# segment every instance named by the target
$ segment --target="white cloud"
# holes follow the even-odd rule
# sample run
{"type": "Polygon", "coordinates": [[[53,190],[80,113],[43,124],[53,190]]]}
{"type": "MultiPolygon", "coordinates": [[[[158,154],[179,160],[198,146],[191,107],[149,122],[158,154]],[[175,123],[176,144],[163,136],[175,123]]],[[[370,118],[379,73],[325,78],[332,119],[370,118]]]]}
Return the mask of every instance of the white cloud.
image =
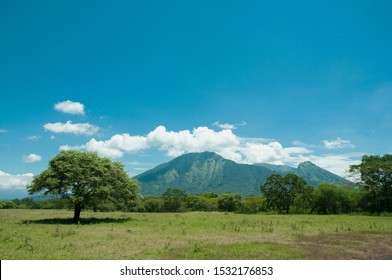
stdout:
{"type": "Polygon", "coordinates": [[[1,129],[0,128],[0,133],[7,133],[7,130],[1,129]]]}
{"type": "Polygon", "coordinates": [[[350,175],[348,171],[350,165],[357,164],[361,162],[355,155],[349,154],[342,154],[338,155],[334,154],[325,154],[327,155],[315,156],[310,157],[310,161],[311,161],[315,164],[329,171],[342,177],[348,178],[350,175]]]}
{"type": "Polygon", "coordinates": [[[67,101],[60,102],[54,105],[55,110],[70,114],[77,115],[83,115],[85,114],[84,109],[84,105],[78,102],[75,102],[67,100],[67,101]]]}
{"type": "Polygon", "coordinates": [[[32,141],[37,141],[41,139],[41,136],[37,135],[39,136],[33,135],[35,136],[29,136],[28,135],[27,140],[32,141]]]}
{"type": "Polygon", "coordinates": [[[213,125],[218,127],[222,129],[229,129],[231,130],[236,129],[235,125],[233,124],[227,124],[229,123],[222,124],[218,122],[214,122],[213,125]]]}
{"type": "Polygon", "coordinates": [[[351,142],[350,140],[345,140],[338,137],[336,140],[330,140],[332,141],[326,140],[324,140],[323,143],[325,148],[329,150],[336,149],[350,148],[354,148],[355,147],[351,142]]]}
{"type": "Polygon", "coordinates": [[[169,157],[176,157],[186,153],[209,151],[215,152],[226,158],[243,163],[259,163],[264,162],[282,164],[288,160],[291,156],[301,153],[305,154],[312,152],[305,147],[294,147],[284,148],[278,141],[272,141],[266,144],[260,143],[259,139],[241,138],[234,134],[231,130],[227,129],[219,131],[215,131],[206,127],[199,127],[191,130],[173,131],[169,131],[163,126],[159,126],[145,136],[131,136],[128,134],[118,134],[105,141],[99,141],[92,139],[84,145],[78,146],[62,146],[60,150],[86,150],[96,152],[102,156],[114,158],[122,157],[126,153],[133,153],[152,148],[158,148],[166,153],[169,157]]]}
{"type": "Polygon", "coordinates": [[[158,147],[162,150],[167,151],[167,156],[175,157],[189,152],[218,151],[226,148],[240,145],[240,141],[238,137],[233,134],[231,130],[223,130],[217,132],[206,127],[199,127],[192,130],[194,131],[185,130],[177,132],[169,131],[168,132],[164,126],[160,126],[147,135],[147,142],[150,147],[158,147]]]}
{"type": "Polygon", "coordinates": [[[350,165],[357,164],[361,162],[360,158],[362,157],[363,153],[346,153],[344,154],[324,154],[320,155],[308,154],[299,154],[295,156],[291,157],[287,159],[286,164],[296,166],[301,162],[310,161],[319,166],[333,173],[345,178],[350,177],[348,170],[350,165]]]}
{"type": "Polygon", "coordinates": [[[61,122],[53,123],[48,123],[44,125],[45,130],[47,130],[56,133],[68,133],[77,134],[92,135],[96,133],[99,129],[99,127],[92,125],[88,123],[79,123],[73,124],[72,121],[68,121],[65,123],[59,123],[61,122]]]}
{"type": "Polygon", "coordinates": [[[117,134],[110,139],[106,141],[98,141],[94,138],[84,145],[78,146],[70,146],[66,145],[60,147],[60,150],[86,150],[90,151],[95,152],[102,156],[112,158],[119,158],[123,156],[124,152],[131,153],[140,151],[144,149],[148,148],[147,143],[146,137],[140,136],[131,136],[128,134],[117,134]]]}
{"type": "Polygon", "coordinates": [[[246,125],[246,122],[242,121],[241,123],[237,124],[228,124],[230,123],[221,124],[221,123],[217,121],[218,122],[214,122],[213,125],[222,129],[226,129],[233,130],[237,128],[237,126],[242,126],[246,125]]]}
{"type": "Polygon", "coordinates": [[[145,136],[132,136],[128,134],[118,134],[105,141],[99,141],[93,138],[85,144],[80,146],[62,146],[60,150],[85,150],[97,152],[99,155],[114,158],[120,158],[126,153],[135,153],[152,148],[157,148],[165,152],[168,157],[176,157],[186,153],[210,151],[215,152],[223,157],[239,163],[245,163],[249,164],[258,163],[285,164],[295,166],[304,161],[311,161],[323,168],[342,176],[346,176],[346,169],[352,164],[358,163],[357,154],[349,154],[339,155],[329,154],[318,156],[314,155],[312,150],[302,145],[290,147],[285,147],[275,139],[268,142],[262,138],[242,138],[234,134],[232,130],[228,129],[217,131],[211,129],[207,127],[199,127],[192,130],[173,131],[169,131],[163,126],[159,126],[145,136]]]}
{"type": "Polygon", "coordinates": [[[31,183],[33,178],[33,174],[32,173],[28,173],[20,175],[13,175],[0,171],[0,188],[4,189],[17,188],[21,189],[26,187],[27,185],[31,183]]]}
{"type": "Polygon", "coordinates": [[[24,156],[24,161],[27,163],[32,163],[41,161],[42,157],[39,155],[33,153],[31,154],[27,155],[29,156],[24,156]]]}

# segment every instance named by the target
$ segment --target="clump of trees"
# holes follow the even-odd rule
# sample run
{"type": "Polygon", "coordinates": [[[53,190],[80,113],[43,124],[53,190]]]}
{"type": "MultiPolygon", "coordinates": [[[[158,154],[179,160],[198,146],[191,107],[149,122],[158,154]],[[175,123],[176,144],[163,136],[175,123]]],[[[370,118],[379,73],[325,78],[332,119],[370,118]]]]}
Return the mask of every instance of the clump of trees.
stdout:
{"type": "Polygon", "coordinates": [[[266,200],[267,209],[281,213],[299,213],[304,214],[308,213],[325,214],[331,214],[350,213],[362,210],[359,206],[362,193],[356,186],[340,186],[329,183],[325,183],[321,184],[315,189],[307,185],[303,179],[294,174],[289,174],[285,176],[275,174],[270,176],[264,184],[260,188],[266,200]]]}
{"type": "Polygon", "coordinates": [[[275,174],[270,176],[264,184],[260,186],[261,191],[266,199],[268,209],[284,213],[305,213],[334,214],[358,212],[369,212],[373,213],[392,212],[392,155],[376,156],[364,155],[360,164],[350,166],[350,172],[354,174],[360,175],[360,182],[351,185],[339,186],[334,184],[326,183],[320,184],[316,189],[306,186],[306,182],[294,174],[290,174],[283,176],[275,174]]]}

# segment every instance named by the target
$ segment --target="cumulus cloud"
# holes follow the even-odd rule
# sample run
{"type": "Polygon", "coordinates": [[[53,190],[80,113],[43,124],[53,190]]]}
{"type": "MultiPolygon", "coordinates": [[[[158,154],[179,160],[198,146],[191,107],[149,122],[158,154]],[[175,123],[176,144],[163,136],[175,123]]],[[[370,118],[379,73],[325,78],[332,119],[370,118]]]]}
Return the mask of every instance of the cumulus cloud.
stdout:
{"type": "Polygon", "coordinates": [[[55,110],[60,111],[64,113],[76,115],[83,115],[85,114],[84,109],[84,105],[78,102],[74,102],[69,100],[61,102],[60,102],[54,105],[55,110]]]}
{"type": "Polygon", "coordinates": [[[39,155],[33,153],[31,154],[30,154],[26,156],[24,156],[24,162],[28,163],[32,163],[41,161],[42,157],[39,155]]]}
{"type": "Polygon", "coordinates": [[[336,149],[350,148],[354,148],[355,147],[351,142],[350,140],[345,140],[338,137],[336,140],[330,140],[332,141],[326,140],[323,141],[324,147],[325,148],[329,150],[336,149]]]}
{"type": "Polygon", "coordinates": [[[90,136],[91,135],[95,134],[99,129],[99,127],[92,125],[88,123],[77,123],[73,124],[72,121],[68,121],[65,123],[59,123],[61,122],[53,123],[48,123],[43,126],[45,130],[50,131],[56,133],[64,133],[81,134],[90,136]]]}
{"type": "Polygon", "coordinates": [[[33,178],[33,174],[32,173],[28,173],[20,175],[13,175],[0,171],[0,188],[4,189],[17,188],[21,189],[24,188],[31,183],[33,178]]]}
{"type": "Polygon", "coordinates": [[[275,140],[266,141],[266,139],[258,138],[243,138],[236,135],[229,129],[225,129],[218,131],[205,127],[198,127],[191,130],[173,131],[169,131],[163,126],[159,126],[145,136],[134,136],[127,134],[118,134],[105,141],[99,141],[93,138],[84,145],[76,146],[70,146],[66,145],[59,148],[62,150],[84,150],[97,152],[99,155],[114,158],[119,158],[128,153],[135,153],[152,148],[157,148],[165,152],[168,157],[176,157],[186,153],[208,151],[217,153],[223,157],[234,161],[238,163],[245,163],[249,164],[260,163],[283,164],[295,166],[304,161],[311,161],[323,168],[342,176],[346,176],[346,169],[352,164],[359,163],[355,158],[359,155],[349,154],[340,155],[328,154],[317,156],[313,155],[313,151],[307,147],[301,146],[283,147],[282,144],[275,140]]]}
{"type": "Polygon", "coordinates": [[[59,148],[62,150],[86,150],[96,152],[102,156],[114,158],[122,157],[126,153],[133,153],[152,148],[157,148],[165,152],[169,157],[176,157],[186,153],[209,151],[215,152],[226,158],[243,163],[259,163],[264,162],[282,164],[289,158],[294,155],[301,153],[310,153],[311,151],[303,147],[292,147],[284,148],[278,141],[272,141],[268,143],[260,143],[260,140],[256,138],[241,138],[234,134],[232,130],[226,129],[220,131],[216,131],[206,127],[199,127],[192,130],[173,131],[169,131],[163,126],[159,126],[145,136],[131,136],[128,134],[118,134],[105,141],[98,141],[94,138],[84,145],[78,146],[70,146],[66,145],[59,148]]]}
{"type": "Polygon", "coordinates": [[[78,146],[71,146],[65,145],[60,147],[60,150],[86,150],[96,152],[100,155],[105,157],[114,158],[118,158],[122,157],[126,153],[131,153],[140,151],[144,149],[148,148],[147,141],[146,137],[140,136],[131,136],[128,134],[119,134],[112,136],[108,141],[98,141],[94,138],[92,139],[84,145],[78,146]]]}
{"type": "Polygon", "coordinates": [[[178,131],[180,132],[169,131],[163,126],[158,126],[155,130],[151,131],[147,136],[131,136],[128,134],[119,134],[112,136],[109,140],[103,141],[98,141],[94,138],[84,145],[78,146],[63,146],[59,149],[64,150],[74,149],[78,150],[83,149],[96,152],[101,155],[113,158],[117,158],[122,157],[124,153],[132,153],[155,147],[167,152],[167,156],[175,157],[190,152],[214,151],[232,146],[240,145],[238,137],[233,134],[231,130],[225,130],[217,132],[205,127],[195,128],[192,132],[188,130],[178,131]]]}
{"type": "Polygon", "coordinates": [[[240,142],[239,138],[230,130],[215,131],[205,127],[199,127],[192,130],[194,131],[185,130],[177,132],[171,131],[167,131],[164,126],[160,126],[146,136],[149,147],[158,147],[162,150],[167,151],[167,156],[175,157],[187,153],[192,152],[215,151],[217,152],[228,147],[238,146],[240,142]]]}

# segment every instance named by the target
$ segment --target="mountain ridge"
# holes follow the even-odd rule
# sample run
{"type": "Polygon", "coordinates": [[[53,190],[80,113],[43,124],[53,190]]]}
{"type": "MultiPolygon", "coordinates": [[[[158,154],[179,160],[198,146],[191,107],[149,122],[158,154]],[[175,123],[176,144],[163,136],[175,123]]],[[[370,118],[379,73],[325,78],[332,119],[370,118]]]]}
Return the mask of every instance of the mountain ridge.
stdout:
{"type": "Polygon", "coordinates": [[[293,173],[304,178],[307,183],[315,187],[322,182],[326,182],[335,183],[340,182],[345,183],[350,182],[310,162],[306,162],[299,164],[297,168],[281,165],[275,165],[263,163],[257,164],[240,164],[212,152],[203,152],[201,153],[190,153],[182,155],[166,163],[161,164],[133,178],[140,182],[142,195],[160,195],[168,188],[178,188],[183,190],[188,193],[197,193],[210,192],[221,193],[228,192],[239,193],[243,195],[260,194],[260,186],[270,175],[275,174],[285,175],[289,173],[293,173]]]}

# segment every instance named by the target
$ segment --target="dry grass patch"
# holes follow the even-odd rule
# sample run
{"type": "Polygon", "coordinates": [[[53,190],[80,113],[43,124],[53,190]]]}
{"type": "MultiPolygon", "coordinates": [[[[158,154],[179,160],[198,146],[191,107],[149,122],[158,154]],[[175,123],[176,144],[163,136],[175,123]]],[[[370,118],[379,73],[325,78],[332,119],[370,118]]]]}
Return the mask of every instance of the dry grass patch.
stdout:
{"type": "Polygon", "coordinates": [[[332,260],[345,259],[392,259],[392,238],[390,232],[381,232],[374,231],[370,232],[357,232],[328,234],[324,234],[317,236],[313,236],[305,237],[299,240],[298,247],[305,252],[310,259],[322,259],[320,260],[328,259],[332,260]]]}

